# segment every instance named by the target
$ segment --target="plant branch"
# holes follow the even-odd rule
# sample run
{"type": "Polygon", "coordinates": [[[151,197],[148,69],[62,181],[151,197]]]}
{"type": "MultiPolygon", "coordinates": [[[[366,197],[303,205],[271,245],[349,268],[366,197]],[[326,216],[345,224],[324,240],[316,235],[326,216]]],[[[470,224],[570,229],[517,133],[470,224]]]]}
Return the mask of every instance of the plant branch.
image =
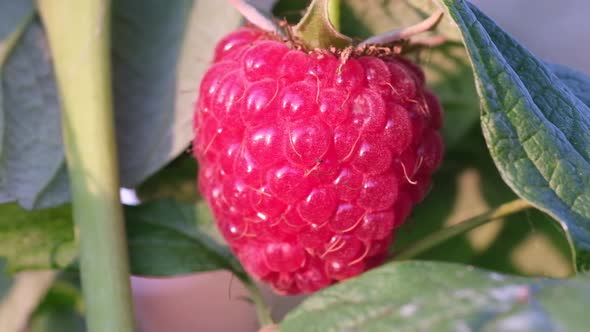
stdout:
{"type": "Polygon", "coordinates": [[[38,0],[38,7],[46,29],[61,97],[63,137],[72,193],[73,210],[80,251],[80,270],[86,307],[88,331],[93,332],[115,331],[120,332],[135,332],[134,315],[131,298],[127,247],[120,201],[112,100],[110,53],[110,0],[60,0],[38,0]]]}
{"type": "Polygon", "coordinates": [[[498,219],[520,212],[527,209],[532,208],[532,205],[526,201],[518,199],[513,201],[503,204],[496,208],[480,215],[466,220],[462,222],[446,228],[442,229],[423,238],[414,244],[402,249],[393,255],[393,260],[405,260],[413,258],[438,245],[454,237],[465,233],[477,227],[498,219]]]}
{"type": "Polygon", "coordinates": [[[9,332],[24,331],[32,315],[53,283],[57,275],[56,271],[28,271],[17,274],[9,291],[0,303],[0,323],[3,332],[9,332]]]}

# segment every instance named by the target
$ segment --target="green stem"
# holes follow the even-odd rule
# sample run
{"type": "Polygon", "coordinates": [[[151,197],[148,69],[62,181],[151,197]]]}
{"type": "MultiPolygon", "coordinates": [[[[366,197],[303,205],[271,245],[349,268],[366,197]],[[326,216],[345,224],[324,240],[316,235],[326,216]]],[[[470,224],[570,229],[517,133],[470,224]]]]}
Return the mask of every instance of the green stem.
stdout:
{"type": "Polygon", "coordinates": [[[243,274],[236,274],[236,275],[242,282],[245,288],[249,291],[250,295],[250,299],[255,306],[258,320],[261,328],[274,325],[275,324],[271,316],[271,312],[259,289],[253,281],[247,275],[243,274]]]}
{"type": "Polygon", "coordinates": [[[339,23],[340,8],[338,0],[313,0],[308,8],[306,13],[299,23],[294,28],[295,35],[301,39],[308,48],[313,49],[315,48],[326,49],[333,47],[340,49],[344,49],[352,45],[352,40],[348,37],[338,32],[334,25],[339,23]]]}
{"type": "Polygon", "coordinates": [[[393,256],[393,260],[405,260],[413,258],[442,243],[454,237],[465,233],[479,226],[487,223],[519,212],[532,207],[532,205],[524,200],[519,199],[501,205],[498,207],[485,213],[449,227],[440,230],[423,238],[414,244],[403,249],[393,256]]]}
{"type": "Polygon", "coordinates": [[[55,68],[63,108],[62,119],[64,146],[70,177],[76,233],[80,244],[80,267],[86,307],[88,331],[93,332],[130,332],[135,331],[129,276],[128,257],[122,209],[120,202],[111,90],[110,43],[110,0],[38,0],[38,7],[46,29],[55,68]]]}

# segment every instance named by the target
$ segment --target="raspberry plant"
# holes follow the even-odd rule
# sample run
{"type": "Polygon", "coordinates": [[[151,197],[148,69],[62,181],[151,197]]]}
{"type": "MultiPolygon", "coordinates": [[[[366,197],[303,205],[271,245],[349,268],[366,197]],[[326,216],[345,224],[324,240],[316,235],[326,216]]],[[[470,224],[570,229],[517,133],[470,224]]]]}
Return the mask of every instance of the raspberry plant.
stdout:
{"type": "Polygon", "coordinates": [[[129,275],[163,277],[218,270],[228,270],[248,289],[262,329],[288,331],[477,331],[584,331],[589,320],[575,311],[589,304],[590,182],[590,76],[537,58],[471,3],[461,0],[361,1],[230,1],[234,8],[221,1],[41,1],[0,4],[0,264],[9,273],[52,269],[32,275],[36,292],[14,306],[25,278],[0,279],[0,292],[7,294],[0,307],[1,331],[78,331],[111,331],[135,331],[129,275]],[[274,317],[259,289],[265,282],[281,294],[310,293],[309,297],[284,317],[274,317]],[[535,245],[519,263],[514,254],[532,238],[544,237],[545,249],[535,245]],[[140,204],[120,204],[119,187],[135,188],[140,204]],[[455,215],[473,215],[474,196],[490,210],[462,220],[455,215]],[[553,256],[562,264],[548,264],[553,256]]]}

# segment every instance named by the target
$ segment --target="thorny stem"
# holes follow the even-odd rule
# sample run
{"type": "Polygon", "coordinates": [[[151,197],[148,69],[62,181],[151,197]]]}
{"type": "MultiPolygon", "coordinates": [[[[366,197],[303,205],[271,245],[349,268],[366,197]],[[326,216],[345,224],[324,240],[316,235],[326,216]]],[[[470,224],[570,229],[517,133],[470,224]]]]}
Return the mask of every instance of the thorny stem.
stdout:
{"type": "Polygon", "coordinates": [[[415,257],[440,244],[454,237],[465,233],[479,226],[498,219],[520,212],[527,209],[532,208],[532,204],[520,199],[503,204],[498,207],[480,215],[466,220],[458,224],[445,228],[427,236],[412,245],[400,250],[399,252],[393,255],[393,260],[407,260],[415,257]]]}
{"type": "Polygon", "coordinates": [[[46,29],[59,88],[62,107],[62,125],[65,154],[69,173],[76,233],[80,247],[80,269],[87,316],[88,332],[135,332],[134,314],[131,297],[127,245],[123,220],[123,212],[119,197],[119,187],[112,101],[110,50],[110,0],[104,0],[38,0],[37,4],[46,29]]]}
{"type": "Polygon", "coordinates": [[[271,316],[271,312],[269,307],[264,299],[260,290],[252,280],[247,275],[243,274],[235,274],[242,282],[245,288],[249,291],[250,295],[250,299],[255,306],[258,320],[261,328],[264,328],[275,324],[271,316]]]}

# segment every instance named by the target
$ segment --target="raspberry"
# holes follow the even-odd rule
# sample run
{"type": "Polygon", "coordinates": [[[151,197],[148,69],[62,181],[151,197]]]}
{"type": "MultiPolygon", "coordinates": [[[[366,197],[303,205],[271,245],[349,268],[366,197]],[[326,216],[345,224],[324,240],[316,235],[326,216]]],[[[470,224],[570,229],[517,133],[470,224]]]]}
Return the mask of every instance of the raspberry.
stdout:
{"type": "Polygon", "coordinates": [[[409,60],[396,55],[379,57],[353,55],[342,60],[328,52],[318,50],[307,52],[291,48],[281,41],[255,28],[246,27],[229,34],[217,45],[214,62],[202,80],[194,120],[194,153],[199,162],[199,186],[225,239],[249,273],[270,284],[277,292],[285,294],[309,293],[356,275],[383,262],[396,228],[402,224],[413,206],[422,200],[430,186],[431,176],[441,162],[443,147],[439,130],[441,126],[441,108],[434,94],[425,88],[423,71],[409,60]]]}

